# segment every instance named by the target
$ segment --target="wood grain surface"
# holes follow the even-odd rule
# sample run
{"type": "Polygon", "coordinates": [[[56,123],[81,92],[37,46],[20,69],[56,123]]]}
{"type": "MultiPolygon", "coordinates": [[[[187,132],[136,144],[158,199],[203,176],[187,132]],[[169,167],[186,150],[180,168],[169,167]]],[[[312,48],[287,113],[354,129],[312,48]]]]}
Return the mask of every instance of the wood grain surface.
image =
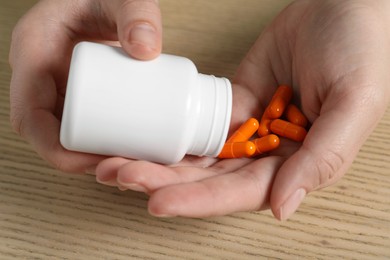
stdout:
{"type": "MultiPolygon", "coordinates": [[[[183,218],[159,219],[148,215],[146,207],[148,196],[130,191],[124,192],[97,184],[93,176],[64,174],[52,168],[35,153],[29,145],[12,131],[9,122],[9,84],[11,73],[8,63],[8,53],[12,29],[19,17],[37,1],[30,0],[1,0],[0,5],[0,212],[0,259],[256,259],[269,258],[292,259],[390,259],[390,108],[362,148],[345,177],[337,184],[320,191],[309,194],[295,215],[287,222],[277,222],[268,211],[233,214],[228,216],[204,219],[187,219],[183,218]]],[[[161,0],[164,28],[164,52],[186,56],[194,60],[201,72],[232,77],[240,61],[264,27],[290,1],[274,0],[183,0],[161,0]]]]}

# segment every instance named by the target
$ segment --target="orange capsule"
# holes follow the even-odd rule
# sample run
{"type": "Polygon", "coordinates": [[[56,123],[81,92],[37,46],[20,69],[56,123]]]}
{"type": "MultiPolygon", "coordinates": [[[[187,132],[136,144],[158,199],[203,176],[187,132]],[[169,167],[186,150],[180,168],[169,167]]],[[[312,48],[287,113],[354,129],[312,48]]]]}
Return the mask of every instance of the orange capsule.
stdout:
{"type": "Polygon", "coordinates": [[[266,113],[268,118],[272,119],[276,119],[281,117],[285,109],[290,102],[292,97],[293,91],[291,87],[286,85],[282,85],[277,88],[277,89],[270,102],[265,112],[266,113]]]}
{"type": "Polygon", "coordinates": [[[227,140],[228,144],[230,142],[241,142],[248,141],[257,130],[258,130],[259,124],[258,120],[254,118],[250,118],[243,124],[239,127],[237,131],[235,131],[231,137],[227,140]]]}
{"type": "Polygon", "coordinates": [[[303,141],[306,136],[307,132],[303,127],[294,124],[284,120],[278,119],[271,121],[270,127],[271,131],[276,134],[280,136],[288,138],[295,141],[299,142],[303,141]]]}
{"type": "Polygon", "coordinates": [[[219,158],[235,158],[248,157],[252,156],[255,152],[256,148],[253,142],[249,141],[245,141],[247,142],[242,142],[226,143],[218,157],[219,158]]]}
{"type": "Polygon", "coordinates": [[[261,136],[265,136],[270,134],[271,133],[270,128],[270,124],[272,120],[267,118],[267,117],[263,115],[263,117],[260,122],[258,130],[258,135],[261,136]]]}
{"type": "Polygon", "coordinates": [[[255,145],[256,149],[255,156],[258,155],[271,151],[279,147],[280,141],[279,137],[277,135],[272,134],[253,140],[253,142],[255,145]]]}
{"type": "Polygon", "coordinates": [[[289,122],[294,123],[292,124],[298,125],[304,127],[306,127],[308,123],[308,121],[304,114],[300,111],[298,107],[293,104],[289,104],[286,109],[286,116],[289,122]]]}

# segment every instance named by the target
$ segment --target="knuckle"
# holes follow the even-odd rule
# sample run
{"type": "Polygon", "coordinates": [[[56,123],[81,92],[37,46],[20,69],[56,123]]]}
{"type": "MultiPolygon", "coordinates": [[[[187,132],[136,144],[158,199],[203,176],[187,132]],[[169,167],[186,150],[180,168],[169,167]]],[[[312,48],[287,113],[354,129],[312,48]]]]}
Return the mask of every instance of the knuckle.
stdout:
{"type": "Polygon", "coordinates": [[[31,115],[32,111],[28,109],[26,105],[23,101],[23,97],[21,97],[20,92],[19,93],[17,82],[14,81],[14,75],[11,80],[10,87],[10,114],[9,118],[11,127],[13,131],[21,136],[26,137],[24,136],[25,132],[25,129],[28,125],[27,121],[29,116],[31,115]]]}
{"type": "Polygon", "coordinates": [[[21,121],[18,117],[14,116],[11,116],[10,119],[10,123],[13,131],[18,134],[20,135],[21,131],[20,132],[21,121]]]}
{"type": "Polygon", "coordinates": [[[69,161],[66,157],[62,156],[61,157],[61,153],[52,153],[47,156],[50,156],[45,159],[55,168],[63,172],[72,173],[79,171],[74,166],[71,161],[69,161]]]}
{"type": "Polygon", "coordinates": [[[123,1],[119,7],[121,11],[136,11],[143,14],[148,15],[153,14],[151,15],[155,15],[160,12],[159,11],[158,5],[156,1],[154,0],[126,0],[128,1],[123,1]]]}
{"type": "Polygon", "coordinates": [[[250,183],[250,185],[248,188],[248,192],[250,189],[250,193],[253,194],[256,199],[251,200],[251,202],[247,207],[251,210],[260,210],[264,203],[264,199],[261,199],[266,192],[264,188],[264,185],[262,185],[263,181],[259,178],[258,173],[256,170],[251,169],[242,169],[234,174],[236,174],[236,175],[250,183]]]}
{"type": "Polygon", "coordinates": [[[69,167],[73,164],[66,162],[68,161],[66,155],[62,152],[58,142],[56,140],[46,144],[46,148],[44,151],[45,154],[41,157],[43,157],[55,168],[62,171],[67,172],[72,171],[71,167],[69,167]]]}
{"type": "Polygon", "coordinates": [[[18,135],[23,136],[23,130],[25,119],[25,117],[23,113],[16,108],[11,108],[10,115],[10,123],[13,131],[18,134],[18,135]]]}
{"type": "Polygon", "coordinates": [[[53,156],[49,158],[47,158],[47,160],[54,168],[62,171],[66,171],[68,169],[64,169],[66,168],[65,164],[64,164],[62,159],[58,158],[58,156],[53,156]]]}
{"type": "Polygon", "coordinates": [[[316,173],[318,177],[318,179],[315,187],[321,188],[326,186],[340,176],[339,175],[340,170],[345,163],[345,159],[339,153],[332,151],[328,151],[324,152],[322,156],[318,159],[315,161],[316,169],[316,173]]]}

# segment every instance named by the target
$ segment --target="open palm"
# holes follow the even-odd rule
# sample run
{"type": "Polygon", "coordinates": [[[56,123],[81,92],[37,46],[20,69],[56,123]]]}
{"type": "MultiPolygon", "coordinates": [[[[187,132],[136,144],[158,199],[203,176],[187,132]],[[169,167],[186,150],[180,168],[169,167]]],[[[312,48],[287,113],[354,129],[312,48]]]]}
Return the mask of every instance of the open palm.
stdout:
{"type": "Polygon", "coordinates": [[[235,129],[249,117],[259,117],[278,85],[286,84],[294,87],[295,102],[299,103],[312,125],[306,138],[302,144],[283,139],[280,148],[265,157],[219,160],[211,158],[201,158],[187,157],[177,165],[164,166],[148,162],[130,160],[122,158],[110,158],[100,163],[96,171],[99,182],[150,194],[149,211],[155,216],[177,216],[202,217],[227,214],[239,211],[249,211],[270,208],[278,219],[286,219],[295,211],[307,193],[334,183],[347,171],[359,149],[383,114],[389,101],[390,90],[386,85],[389,80],[388,70],[390,61],[388,30],[389,21],[384,10],[390,10],[386,1],[316,1],[301,0],[295,2],[285,9],[260,36],[238,69],[233,86],[233,110],[231,130],[235,129]]]}

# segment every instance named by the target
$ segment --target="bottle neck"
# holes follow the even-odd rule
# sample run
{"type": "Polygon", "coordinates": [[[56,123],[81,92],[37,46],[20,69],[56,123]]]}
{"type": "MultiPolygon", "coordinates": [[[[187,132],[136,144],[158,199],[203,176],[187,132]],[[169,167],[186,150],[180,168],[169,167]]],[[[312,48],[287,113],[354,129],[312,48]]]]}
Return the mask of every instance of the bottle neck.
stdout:
{"type": "Polygon", "coordinates": [[[215,157],[220,153],[227,137],[230,122],[232,107],[232,93],[231,84],[229,80],[225,78],[219,78],[212,75],[207,75],[198,73],[198,87],[199,93],[197,110],[198,108],[198,119],[192,145],[187,153],[192,155],[205,156],[210,156],[215,157]]]}

